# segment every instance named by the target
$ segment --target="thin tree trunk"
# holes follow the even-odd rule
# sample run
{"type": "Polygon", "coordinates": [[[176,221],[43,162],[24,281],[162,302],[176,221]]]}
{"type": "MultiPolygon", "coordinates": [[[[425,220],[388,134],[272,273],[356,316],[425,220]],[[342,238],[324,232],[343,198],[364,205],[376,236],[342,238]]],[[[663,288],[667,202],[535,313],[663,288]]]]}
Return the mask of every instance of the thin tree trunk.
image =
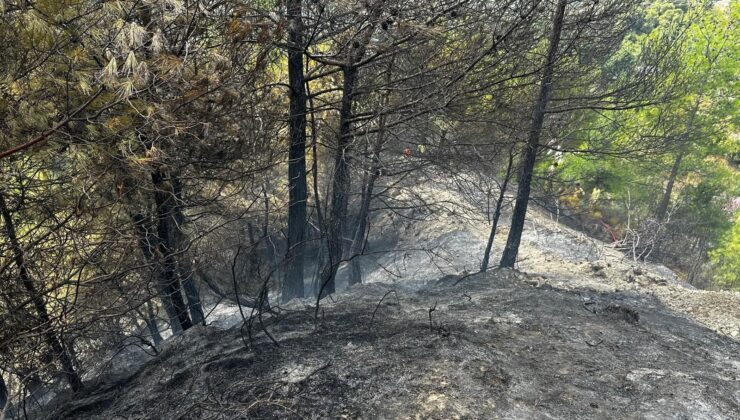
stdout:
{"type": "Polygon", "coordinates": [[[513,158],[514,154],[513,149],[509,151],[509,157],[504,180],[500,186],[500,190],[493,217],[491,229],[486,247],[481,265],[481,272],[486,272],[488,268],[490,258],[490,254],[492,249],[498,224],[505,195],[511,175],[513,164],[513,158]]]}
{"type": "Polygon", "coordinates": [[[327,237],[328,259],[322,272],[318,293],[319,298],[335,293],[335,276],[343,254],[343,228],[348,206],[349,194],[351,186],[351,175],[349,169],[349,160],[348,151],[351,140],[351,124],[352,108],[358,71],[353,65],[344,69],[343,95],[340,110],[340,126],[334,164],[334,173],[332,185],[332,197],[329,218],[327,224],[327,237]]]}
{"type": "Polygon", "coordinates": [[[687,152],[688,142],[693,133],[695,120],[702,101],[703,93],[703,87],[696,98],[695,102],[690,111],[686,128],[679,142],[679,151],[673,165],[661,200],[655,212],[656,218],[660,223],[665,220],[676,180],[679,172],[681,163],[687,152]]]}
{"type": "MultiPolygon", "coordinates": [[[[364,185],[360,208],[357,219],[357,227],[355,230],[349,256],[351,259],[351,269],[350,276],[348,281],[349,285],[358,284],[362,282],[362,277],[360,261],[357,257],[363,250],[367,233],[367,229],[369,221],[369,210],[373,195],[374,186],[381,173],[381,169],[380,154],[386,141],[386,126],[387,116],[384,112],[379,118],[376,142],[373,149],[372,164],[370,170],[370,175],[364,185]]],[[[389,61],[385,80],[386,84],[390,84],[392,79],[393,59],[389,61]]],[[[387,107],[390,97],[390,89],[383,97],[381,107],[387,107]]]]}
{"type": "Polygon", "coordinates": [[[154,268],[157,279],[157,287],[160,299],[167,315],[169,320],[170,326],[174,335],[178,335],[183,331],[178,316],[177,311],[167,290],[161,282],[154,252],[156,245],[156,240],[150,233],[145,217],[139,213],[132,216],[132,217],[138,239],[139,246],[146,261],[154,268]]]}
{"type": "Polygon", "coordinates": [[[19,271],[19,277],[35,309],[40,322],[39,326],[44,336],[46,342],[52,350],[54,356],[60,364],[69,384],[71,389],[76,392],[82,389],[83,385],[80,377],[74,367],[71,356],[63,346],[61,341],[55,332],[43,297],[36,288],[27,269],[25,262],[25,253],[19,242],[16,232],[11,213],[6,204],[2,193],[0,193],[0,211],[6,227],[6,231],[13,253],[14,261],[19,271]]]}
{"type": "Polygon", "coordinates": [[[337,137],[337,146],[335,152],[331,207],[327,227],[327,237],[328,259],[324,266],[321,277],[317,294],[318,299],[335,292],[335,276],[343,254],[344,229],[351,186],[351,176],[349,168],[349,150],[353,137],[352,123],[353,107],[359,72],[358,64],[364,56],[368,45],[382,12],[383,1],[377,3],[370,13],[369,20],[370,24],[361,36],[361,40],[353,42],[348,46],[347,62],[342,68],[343,77],[342,96],[339,114],[339,129],[337,137]]]}
{"type": "Polygon", "coordinates": [[[288,224],[288,240],[286,258],[287,266],[282,291],[282,300],[287,301],[296,297],[300,298],[304,297],[304,265],[307,193],[305,149],[306,145],[306,103],[307,99],[303,66],[304,41],[303,37],[302,0],[287,0],[287,12],[289,24],[289,38],[288,67],[290,90],[289,100],[290,104],[289,129],[290,133],[290,143],[288,169],[289,195],[288,224]]]}
{"type": "Polygon", "coordinates": [[[506,244],[500,263],[500,267],[513,267],[516,262],[527,210],[531,188],[531,182],[539,148],[539,144],[546,111],[552,88],[552,82],[555,62],[557,57],[567,0],[559,0],[553,19],[553,25],[549,40],[548,52],[542,77],[538,98],[532,116],[532,122],[527,143],[524,152],[524,156],[521,166],[517,195],[511,225],[506,244]]]}
{"type": "Polygon", "coordinates": [[[266,186],[263,188],[264,208],[264,220],[262,232],[263,237],[266,263],[268,273],[272,273],[275,268],[276,255],[276,251],[270,236],[269,230],[270,224],[270,209],[269,198],[266,186]]]}
{"type": "Polygon", "coordinates": [[[155,169],[151,175],[153,184],[155,188],[154,195],[156,206],[157,232],[157,238],[155,250],[157,258],[160,262],[160,280],[167,296],[169,296],[176,311],[178,320],[183,330],[186,330],[192,326],[192,322],[188,314],[188,308],[183,298],[179,279],[176,274],[176,263],[173,253],[171,223],[173,217],[174,207],[173,203],[174,199],[171,189],[167,188],[162,169],[155,169]]]}
{"type": "Polygon", "coordinates": [[[58,333],[61,339],[62,345],[65,350],[69,355],[72,363],[76,370],[77,371],[81,370],[82,368],[76,351],[74,345],[75,340],[65,333],[63,329],[58,333]]]}
{"type": "Polygon", "coordinates": [[[198,324],[205,325],[205,316],[200,298],[200,293],[193,274],[192,265],[188,263],[185,265],[179,265],[180,269],[180,275],[182,282],[182,287],[187,300],[187,304],[192,321],[193,324],[198,324]]]}
{"type": "Polygon", "coordinates": [[[183,289],[185,293],[190,314],[193,324],[201,324],[205,325],[205,315],[203,309],[199,291],[193,275],[193,268],[186,249],[188,246],[188,237],[184,231],[185,219],[184,213],[182,209],[183,197],[183,190],[182,183],[179,176],[173,176],[173,192],[176,203],[174,207],[174,219],[169,220],[174,223],[173,231],[174,237],[173,241],[177,252],[177,272],[182,282],[183,289]]]}
{"type": "Polygon", "coordinates": [[[152,303],[149,301],[146,302],[147,312],[145,322],[149,331],[155,346],[158,347],[162,343],[163,339],[161,335],[159,330],[156,315],[152,303]]]}
{"type": "MultiPolygon", "coordinates": [[[[367,169],[362,171],[362,178],[360,182],[360,187],[361,191],[360,198],[360,206],[357,213],[353,219],[353,223],[349,226],[345,225],[345,230],[351,229],[352,238],[349,242],[349,246],[345,246],[344,253],[342,257],[345,260],[350,259],[351,255],[355,250],[357,248],[361,249],[362,240],[360,240],[360,246],[357,245],[355,240],[359,230],[357,228],[362,221],[363,213],[362,209],[365,202],[365,193],[369,185],[373,167],[372,162],[367,169]],[[353,229],[351,226],[357,226],[353,229]]],[[[361,156],[368,156],[368,151],[369,145],[367,141],[362,141],[362,147],[361,156]]],[[[349,213],[346,218],[350,219],[349,213]]]]}
{"type": "MultiPolygon", "coordinates": [[[[261,269],[262,263],[262,259],[260,255],[260,241],[257,237],[255,230],[256,230],[251,222],[247,222],[247,228],[250,245],[250,251],[248,255],[248,262],[247,277],[253,279],[261,279],[262,277],[261,269]]],[[[248,294],[252,294],[252,290],[248,289],[248,294]]],[[[253,283],[262,283],[260,280],[253,283]]],[[[256,294],[260,291],[257,290],[255,294],[256,294]]]]}
{"type": "Polygon", "coordinates": [[[362,252],[364,247],[369,219],[369,210],[373,195],[374,185],[380,175],[380,168],[378,164],[374,164],[369,178],[363,191],[360,208],[357,220],[357,226],[354,233],[353,240],[350,250],[349,257],[351,260],[351,273],[348,281],[349,285],[359,284],[362,280],[361,275],[360,261],[358,257],[362,252]]]}
{"type": "Polygon", "coordinates": [[[664,221],[668,211],[675,182],[677,178],[684,155],[682,150],[676,157],[669,176],[665,190],[656,212],[656,219],[660,222],[664,221]]]}
{"type": "Polygon", "coordinates": [[[7,387],[5,383],[4,379],[1,374],[0,377],[0,419],[4,418],[4,411],[6,404],[7,406],[8,398],[8,394],[7,387]]]}
{"type": "Polygon", "coordinates": [[[325,255],[327,251],[323,239],[327,230],[324,216],[326,207],[322,207],[322,202],[319,188],[318,151],[318,132],[314,109],[313,97],[310,90],[310,84],[306,84],[306,90],[310,112],[311,124],[311,140],[312,166],[311,168],[312,176],[313,200],[315,205],[318,230],[318,246],[314,273],[312,279],[313,291],[319,290],[322,272],[325,262],[325,255]]]}

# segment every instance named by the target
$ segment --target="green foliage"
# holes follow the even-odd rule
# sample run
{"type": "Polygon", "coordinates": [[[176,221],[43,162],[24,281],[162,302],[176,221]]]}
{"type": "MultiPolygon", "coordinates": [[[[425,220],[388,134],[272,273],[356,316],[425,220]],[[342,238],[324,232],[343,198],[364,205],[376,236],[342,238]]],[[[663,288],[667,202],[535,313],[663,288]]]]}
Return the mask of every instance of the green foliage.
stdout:
{"type": "Polygon", "coordinates": [[[740,289],[740,212],[738,212],[735,222],[730,231],[726,232],[719,246],[710,253],[714,269],[715,280],[719,285],[736,289],[740,289]]]}
{"type": "Polygon", "coordinates": [[[653,3],[623,42],[621,50],[605,64],[604,71],[614,83],[628,67],[634,65],[652,44],[659,45],[669,39],[681,43],[680,54],[666,71],[670,73],[666,94],[670,100],[625,112],[606,112],[584,120],[581,130],[589,135],[576,147],[583,151],[599,150],[604,154],[591,155],[586,153],[566,155],[557,172],[562,181],[578,182],[586,192],[596,189],[602,191],[602,206],[621,216],[621,226],[661,216],[656,214],[675,166],[677,170],[669,200],[667,233],[661,246],[680,267],[681,261],[712,259],[718,284],[731,285],[737,277],[737,220],[734,225],[725,207],[734,197],[740,196],[740,172],[737,167],[740,139],[737,133],[739,110],[737,77],[740,39],[736,25],[740,17],[740,2],[733,1],[725,5],[692,4],[687,7],[668,2],[653,3]]]}

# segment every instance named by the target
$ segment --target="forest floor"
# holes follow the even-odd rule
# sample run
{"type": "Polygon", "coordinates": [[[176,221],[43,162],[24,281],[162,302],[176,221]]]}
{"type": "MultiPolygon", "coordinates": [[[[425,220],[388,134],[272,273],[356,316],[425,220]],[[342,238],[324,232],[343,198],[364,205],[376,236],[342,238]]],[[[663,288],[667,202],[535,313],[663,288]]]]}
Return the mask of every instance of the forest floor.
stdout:
{"type": "Polygon", "coordinates": [[[199,326],[168,342],[161,354],[127,376],[95,385],[87,395],[58,407],[48,418],[156,418],[169,419],[208,418],[221,419],[244,418],[564,418],[646,418],[737,419],[740,412],[740,344],[678,314],[654,299],[631,292],[581,292],[536,285],[536,279],[508,269],[468,277],[455,286],[453,279],[413,292],[395,291],[390,285],[377,283],[353,287],[323,306],[316,325],[313,321],[313,308],[297,309],[267,321],[269,331],[280,344],[278,348],[261,334],[251,343],[240,327],[226,330],[199,326]]]}
{"type": "MultiPolygon", "coordinates": [[[[478,208],[441,186],[424,193],[441,203],[434,217],[379,217],[372,223],[381,238],[363,259],[366,284],[351,287],[323,301],[317,317],[311,300],[293,301],[264,321],[278,348],[255,323],[252,340],[232,312],[229,322],[195,327],[180,336],[167,340],[157,357],[143,359],[126,371],[97,377],[73,402],[61,395],[46,410],[46,418],[208,418],[219,419],[246,418],[561,418],[565,419],[630,418],[740,419],[740,293],[695,290],[681,283],[665,266],[634,262],[608,246],[561,225],[537,210],[530,211],[517,270],[497,270],[465,276],[478,268],[489,227],[478,208]]],[[[499,234],[493,254],[499,255],[506,231],[499,234]]]]}

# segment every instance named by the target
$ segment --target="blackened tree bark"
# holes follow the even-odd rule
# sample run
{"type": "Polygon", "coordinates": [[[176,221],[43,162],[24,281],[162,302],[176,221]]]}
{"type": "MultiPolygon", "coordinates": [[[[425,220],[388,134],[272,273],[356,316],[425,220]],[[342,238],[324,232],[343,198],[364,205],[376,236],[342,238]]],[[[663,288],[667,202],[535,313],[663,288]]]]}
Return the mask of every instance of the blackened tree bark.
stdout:
{"type": "Polygon", "coordinates": [[[507,189],[509,181],[511,177],[513,164],[514,153],[513,149],[510,149],[506,172],[503,180],[500,186],[500,190],[493,217],[491,229],[486,247],[481,265],[480,272],[486,272],[488,268],[491,252],[495,237],[503,203],[507,189]]]}
{"type": "MultiPolygon", "coordinates": [[[[367,179],[363,188],[363,192],[359,212],[357,218],[357,225],[353,237],[353,241],[350,249],[351,269],[350,276],[348,281],[349,285],[358,284],[362,282],[362,276],[360,262],[358,257],[363,251],[369,223],[369,211],[373,196],[374,186],[381,174],[381,165],[380,156],[386,141],[386,128],[387,114],[382,113],[378,122],[378,130],[375,144],[372,153],[370,175],[367,179]]],[[[390,84],[392,76],[392,72],[393,60],[389,61],[385,80],[386,84],[390,84]]],[[[390,90],[384,94],[381,104],[382,108],[388,105],[390,97],[390,90]]]]}
{"type": "Polygon", "coordinates": [[[307,192],[305,150],[306,144],[306,103],[307,99],[303,66],[304,43],[303,38],[302,0],[287,0],[287,12],[289,24],[289,38],[288,67],[290,91],[289,97],[290,107],[289,123],[290,141],[288,169],[289,183],[288,237],[286,260],[287,264],[286,275],[283,282],[282,299],[286,301],[296,297],[300,298],[304,297],[304,258],[305,244],[307,192]]]}
{"type": "Polygon", "coordinates": [[[157,287],[160,299],[170,322],[170,327],[174,335],[180,334],[183,330],[179,319],[177,310],[166,288],[162,283],[158,273],[156,273],[157,267],[157,263],[154,250],[156,247],[156,239],[150,229],[150,224],[145,216],[141,214],[134,214],[132,217],[140,249],[146,261],[154,268],[157,279],[157,287]]]}
{"type": "Polygon", "coordinates": [[[53,355],[60,364],[63,372],[72,390],[76,392],[82,389],[83,385],[80,377],[74,367],[72,357],[62,344],[62,341],[54,330],[43,296],[37,289],[26,266],[26,257],[25,252],[18,239],[11,213],[5,202],[4,195],[0,191],[0,210],[5,226],[6,233],[13,253],[13,259],[19,271],[19,278],[36,312],[39,322],[39,327],[47,344],[51,349],[53,355]]]}
{"type": "Polygon", "coordinates": [[[339,128],[337,138],[337,143],[334,155],[334,169],[332,187],[330,212],[328,216],[326,233],[327,239],[328,257],[321,274],[317,295],[319,299],[335,292],[335,276],[343,255],[344,241],[343,237],[351,186],[350,161],[349,150],[353,137],[352,121],[355,96],[359,72],[359,64],[363,57],[383,11],[384,1],[380,0],[375,3],[371,9],[369,18],[370,24],[360,35],[361,40],[348,43],[347,60],[342,66],[343,81],[342,90],[342,96],[339,113],[339,128]]]}
{"type": "Polygon", "coordinates": [[[157,319],[154,309],[154,307],[150,301],[147,301],[146,304],[147,314],[146,312],[145,322],[150,333],[152,337],[153,342],[155,346],[159,346],[163,340],[161,334],[159,330],[157,319]]]}
{"type": "Polygon", "coordinates": [[[520,169],[518,190],[511,225],[506,244],[500,263],[500,267],[513,267],[516,262],[527,210],[530,194],[532,177],[540,145],[540,139],[545,116],[552,89],[552,82],[555,63],[557,57],[567,2],[567,0],[559,0],[553,17],[553,25],[549,40],[548,51],[540,84],[540,91],[533,111],[531,125],[520,169]]]}
{"type": "Polygon", "coordinates": [[[199,290],[194,277],[192,265],[185,254],[178,258],[178,275],[182,282],[182,287],[185,294],[190,315],[193,324],[205,324],[205,315],[203,309],[199,290]]]}
{"type": "Polygon", "coordinates": [[[348,206],[349,192],[351,185],[351,176],[349,170],[349,161],[348,150],[351,140],[351,123],[352,107],[358,71],[355,66],[351,65],[344,69],[343,96],[340,109],[340,125],[337,146],[335,153],[330,212],[327,223],[327,237],[328,259],[322,272],[321,279],[317,296],[323,297],[335,292],[335,276],[343,254],[343,228],[348,206]]]}
{"type": "Polygon", "coordinates": [[[174,235],[173,241],[176,247],[177,261],[177,272],[182,282],[190,314],[193,324],[205,324],[205,317],[199,291],[194,278],[194,274],[192,264],[187,251],[188,245],[188,237],[184,230],[186,221],[183,209],[183,187],[179,176],[172,176],[172,183],[173,192],[176,202],[172,222],[175,222],[172,231],[174,235]]]}
{"type": "Polygon", "coordinates": [[[183,298],[179,279],[176,274],[176,264],[172,239],[171,223],[174,211],[174,197],[172,189],[168,187],[162,168],[156,168],[151,174],[154,191],[154,196],[156,207],[156,221],[157,221],[155,254],[160,263],[159,268],[160,281],[165,293],[171,300],[177,314],[177,318],[183,330],[186,330],[192,326],[192,322],[188,314],[188,309],[183,298]]]}
{"type": "Polygon", "coordinates": [[[2,414],[8,400],[8,393],[6,385],[4,381],[4,379],[0,374],[0,417],[2,417],[2,414]]]}
{"type": "MultiPolygon", "coordinates": [[[[367,180],[363,190],[359,212],[357,218],[357,226],[354,233],[352,244],[350,249],[351,267],[351,271],[348,283],[351,285],[358,284],[362,282],[360,261],[358,257],[363,251],[369,223],[369,211],[373,196],[374,186],[381,173],[379,158],[383,142],[379,139],[375,146],[373,153],[373,164],[371,168],[371,173],[367,180]]],[[[381,130],[378,135],[382,137],[381,133],[385,130],[381,130]]],[[[380,119],[385,121],[385,115],[380,119]]],[[[385,124],[382,120],[380,124],[385,124]]]]}
{"type": "Polygon", "coordinates": [[[264,248],[266,268],[268,273],[272,273],[276,268],[277,250],[270,235],[270,204],[267,186],[263,187],[263,198],[264,206],[262,230],[262,240],[264,243],[264,248]]]}
{"type": "MultiPolygon", "coordinates": [[[[319,167],[318,162],[319,158],[318,149],[318,130],[313,97],[310,88],[310,84],[306,83],[306,90],[310,112],[311,146],[312,162],[311,160],[312,190],[313,198],[316,214],[318,239],[322,241],[326,233],[325,213],[319,187],[319,167]]],[[[319,289],[318,285],[321,280],[322,270],[324,266],[326,257],[326,248],[323,242],[320,242],[316,258],[316,268],[312,278],[314,291],[319,289]]],[[[306,72],[310,71],[306,62],[306,72]]]]}
{"type": "MultiPolygon", "coordinates": [[[[247,276],[256,279],[262,278],[262,272],[263,260],[262,255],[263,251],[260,243],[266,239],[257,237],[256,229],[251,222],[247,222],[247,229],[250,246],[250,250],[247,256],[247,276]]],[[[252,294],[252,290],[248,290],[248,294],[252,294]]]]}

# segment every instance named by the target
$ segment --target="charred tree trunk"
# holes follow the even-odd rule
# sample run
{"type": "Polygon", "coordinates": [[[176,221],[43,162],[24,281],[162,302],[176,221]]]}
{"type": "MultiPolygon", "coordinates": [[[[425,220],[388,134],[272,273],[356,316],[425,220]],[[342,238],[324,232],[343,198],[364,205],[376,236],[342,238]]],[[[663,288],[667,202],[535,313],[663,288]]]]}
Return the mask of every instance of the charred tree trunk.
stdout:
{"type": "Polygon", "coordinates": [[[5,202],[4,196],[0,192],[0,210],[6,229],[6,233],[13,252],[13,259],[19,271],[20,282],[27,293],[39,319],[39,327],[48,346],[59,363],[71,389],[76,392],[82,389],[83,385],[80,377],[74,367],[72,358],[69,353],[62,345],[62,341],[54,330],[44,299],[37,289],[26,266],[25,259],[25,251],[21,246],[17,236],[11,213],[5,202]]]}
{"type": "Polygon", "coordinates": [[[7,387],[4,381],[4,379],[1,374],[0,377],[0,418],[3,418],[4,409],[7,404],[8,400],[8,394],[7,387]]]}
{"type": "MultiPolygon", "coordinates": [[[[364,248],[369,221],[369,211],[373,196],[374,186],[381,174],[381,169],[380,154],[386,141],[386,127],[387,115],[384,113],[379,117],[377,138],[372,153],[372,164],[370,170],[370,175],[364,185],[360,208],[357,219],[357,226],[355,230],[349,256],[351,260],[351,269],[350,276],[348,281],[349,285],[358,284],[362,282],[362,276],[360,262],[357,256],[361,254],[364,248]]],[[[389,61],[385,79],[386,84],[391,84],[393,60],[389,61]]],[[[382,102],[383,108],[388,105],[390,97],[390,90],[384,96],[382,102]]]]}
{"type": "Polygon", "coordinates": [[[178,269],[179,275],[182,281],[182,287],[187,300],[187,304],[191,318],[193,324],[205,324],[205,316],[200,298],[200,292],[194,278],[192,266],[189,261],[184,262],[185,258],[183,258],[178,263],[179,271],[178,269]]]}
{"type": "Polygon", "coordinates": [[[300,298],[304,297],[304,260],[305,246],[307,191],[305,150],[306,144],[306,103],[307,99],[303,66],[304,41],[303,37],[302,0],[287,0],[287,10],[289,25],[289,38],[288,67],[290,91],[290,113],[289,120],[290,142],[288,167],[289,197],[288,222],[288,238],[286,258],[286,275],[283,282],[282,295],[283,302],[296,297],[300,298]]]}
{"type": "Polygon", "coordinates": [[[194,278],[192,264],[187,252],[188,245],[188,238],[184,230],[184,226],[186,221],[183,210],[183,189],[181,179],[177,176],[173,176],[173,192],[176,202],[173,218],[174,226],[172,230],[174,234],[174,242],[176,249],[178,274],[181,279],[183,288],[187,299],[187,303],[193,324],[205,324],[205,316],[203,309],[199,291],[194,278]]]}
{"type": "Polygon", "coordinates": [[[360,262],[358,256],[362,254],[365,242],[367,232],[367,228],[369,220],[369,210],[372,199],[374,187],[375,183],[380,175],[380,168],[373,168],[373,172],[368,179],[365,187],[363,191],[359,213],[357,219],[357,226],[355,230],[349,256],[351,260],[351,271],[348,283],[350,285],[358,284],[362,282],[360,262]]]}
{"type": "Polygon", "coordinates": [[[318,293],[319,298],[335,293],[335,276],[343,254],[343,228],[348,206],[349,194],[351,186],[351,175],[349,169],[349,158],[348,153],[351,140],[351,117],[358,70],[355,66],[349,66],[344,69],[343,95],[340,110],[340,126],[335,153],[334,170],[330,211],[327,223],[327,237],[328,259],[322,272],[318,293]]]}
{"type": "Polygon", "coordinates": [[[343,234],[346,218],[351,185],[351,177],[349,165],[349,149],[353,138],[352,119],[355,96],[359,73],[359,63],[365,55],[366,49],[381,15],[384,2],[380,0],[371,10],[369,18],[370,24],[361,35],[361,40],[348,43],[347,61],[342,67],[343,80],[342,93],[339,115],[339,128],[334,159],[334,173],[333,178],[330,211],[326,229],[328,256],[328,260],[324,265],[320,279],[317,295],[318,299],[335,292],[335,276],[343,255],[344,239],[343,234]]]}
{"type": "Polygon", "coordinates": [[[253,285],[262,283],[262,273],[263,259],[261,254],[263,253],[263,247],[261,243],[266,238],[258,238],[254,225],[248,221],[247,226],[248,237],[250,245],[250,249],[247,258],[247,278],[251,280],[248,282],[247,293],[256,295],[260,290],[254,290],[253,285]]]}
{"type": "Polygon", "coordinates": [[[262,236],[265,243],[264,247],[266,268],[269,273],[273,273],[276,267],[276,248],[273,243],[270,234],[270,207],[269,198],[266,186],[263,190],[264,212],[264,219],[262,227],[262,236]]]}
{"type": "Polygon", "coordinates": [[[145,259],[154,268],[157,281],[157,288],[159,295],[161,301],[169,320],[170,326],[174,335],[180,334],[183,330],[178,317],[177,311],[170,296],[159,278],[159,273],[156,272],[158,268],[154,250],[156,247],[156,239],[150,232],[149,224],[144,216],[140,214],[136,214],[132,216],[140,248],[145,259]]]}
{"type": "Polygon", "coordinates": [[[492,225],[488,240],[481,265],[480,272],[486,272],[488,268],[490,258],[490,254],[492,249],[499,220],[503,203],[512,171],[514,153],[512,148],[509,153],[509,157],[506,171],[504,179],[500,186],[500,190],[492,221],[492,225]]]}
{"type": "Polygon", "coordinates": [[[549,40],[548,52],[542,76],[538,98],[532,116],[532,122],[520,169],[518,190],[511,225],[506,244],[500,263],[500,267],[513,267],[516,263],[530,195],[532,177],[540,145],[539,144],[546,111],[551,93],[554,67],[558,52],[567,0],[559,0],[553,18],[553,25],[549,40]]]}
{"type": "Polygon", "coordinates": [[[182,296],[180,281],[176,274],[176,263],[174,254],[172,224],[174,209],[174,196],[168,187],[161,169],[156,169],[151,174],[154,190],[154,196],[156,207],[157,234],[155,251],[156,257],[159,262],[159,275],[161,284],[166,296],[170,298],[182,330],[186,330],[192,326],[192,322],[188,314],[188,308],[182,296]]]}
{"type": "MultiPolygon", "coordinates": [[[[353,237],[353,241],[350,249],[351,267],[350,277],[348,283],[351,285],[358,284],[362,282],[360,262],[357,256],[361,255],[364,247],[369,219],[369,213],[370,205],[372,200],[375,183],[379,177],[381,171],[378,163],[373,165],[372,172],[368,179],[363,191],[359,213],[357,219],[357,225],[353,237]]],[[[378,154],[380,151],[376,149],[378,154]]]]}
{"type": "MultiPolygon", "coordinates": [[[[325,262],[325,256],[327,251],[323,240],[327,230],[324,216],[326,207],[322,207],[323,205],[319,188],[318,147],[318,132],[313,97],[310,90],[310,84],[306,84],[306,90],[310,112],[311,142],[311,149],[312,159],[311,164],[313,201],[315,206],[318,233],[317,236],[319,246],[317,252],[315,269],[312,278],[312,285],[314,291],[318,290],[321,279],[321,275],[325,262]]],[[[308,66],[305,71],[309,71],[308,66]]]]}
{"type": "Polygon", "coordinates": [[[145,322],[150,333],[152,337],[152,340],[157,347],[162,343],[163,339],[160,333],[154,308],[151,302],[147,301],[146,305],[147,311],[145,322]]]}

